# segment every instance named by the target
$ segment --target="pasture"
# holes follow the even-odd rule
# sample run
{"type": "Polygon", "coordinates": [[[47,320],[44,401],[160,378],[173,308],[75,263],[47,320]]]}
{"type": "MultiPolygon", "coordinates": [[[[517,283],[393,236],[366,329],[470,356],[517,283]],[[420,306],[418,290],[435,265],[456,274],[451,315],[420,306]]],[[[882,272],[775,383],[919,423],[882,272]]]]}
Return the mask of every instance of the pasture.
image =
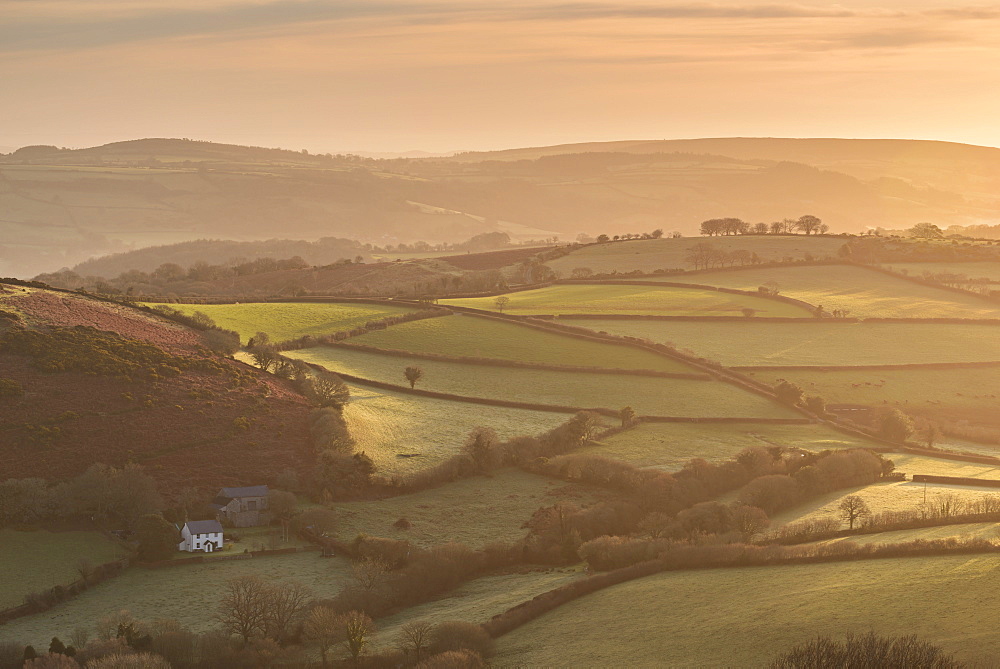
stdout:
{"type": "Polygon", "coordinates": [[[461,543],[475,549],[492,542],[512,542],[525,536],[527,532],[522,526],[538,508],[562,501],[570,502],[582,507],[595,500],[600,493],[598,489],[576,484],[569,484],[512,468],[496,471],[493,475],[462,479],[431,489],[381,500],[337,503],[334,508],[338,515],[337,537],[345,541],[352,541],[358,534],[405,539],[424,547],[453,542],[461,543]],[[392,526],[399,518],[406,518],[411,524],[411,529],[398,530],[392,526]]]}
{"type": "Polygon", "coordinates": [[[1000,262],[980,261],[972,262],[926,262],[904,263],[888,263],[884,265],[887,269],[917,277],[929,272],[933,274],[948,273],[964,275],[970,279],[987,279],[993,282],[1000,281],[1000,262]]]}
{"type": "Polygon", "coordinates": [[[687,258],[693,246],[707,241],[722,251],[746,250],[756,254],[764,262],[798,259],[835,257],[844,240],[831,237],[807,237],[803,235],[767,236],[726,236],[709,239],[700,237],[674,238],[651,240],[636,240],[590,245],[547,263],[554,270],[568,278],[574,268],[589,268],[595,273],[627,273],[637,270],[648,273],[666,269],[693,269],[687,258]]]}
{"type": "Polygon", "coordinates": [[[357,442],[356,450],[365,452],[375,463],[380,475],[391,477],[404,475],[434,466],[459,452],[469,432],[476,427],[492,427],[501,439],[540,434],[568,420],[570,416],[566,414],[470,404],[389,391],[358,385],[351,385],[351,401],[345,406],[344,415],[351,434],[357,442]]]}
{"type": "Polygon", "coordinates": [[[765,666],[775,655],[824,633],[841,638],[848,633],[874,631],[885,634],[914,635],[944,648],[972,666],[992,666],[1000,655],[1000,634],[993,623],[994,594],[1000,586],[1000,564],[994,555],[966,555],[798,565],[668,572],[614,586],[573,601],[499,638],[496,664],[503,666],[669,666],[740,667],[765,666]]]}
{"type": "Polygon", "coordinates": [[[413,359],[334,347],[319,347],[289,352],[289,356],[322,365],[331,371],[398,385],[407,384],[402,373],[407,366],[420,366],[424,374],[417,388],[461,396],[583,408],[603,408],[615,410],[630,404],[639,415],[700,417],[712,416],[796,418],[798,414],[766,398],[717,381],[627,376],[608,374],[495,367],[472,364],[413,359]]]}
{"type": "Polygon", "coordinates": [[[906,318],[956,318],[987,319],[1000,318],[1000,306],[979,298],[919,284],[862,267],[843,265],[824,265],[820,266],[753,268],[736,271],[713,271],[663,279],[669,280],[749,290],[755,290],[760,286],[772,282],[777,284],[781,294],[823,307],[828,312],[848,309],[850,316],[862,318],[883,317],[906,318]]]}
{"type": "MultiPolygon", "coordinates": [[[[275,342],[297,338],[306,335],[322,335],[363,326],[366,322],[409,312],[414,309],[395,305],[339,303],[301,303],[186,304],[166,304],[189,315],[198,312],[206,313],[220,328],[237,331],[244,343],[258,332],[266,332],[275,342]]],[[[147,306],[158,306],[155,302],[147,306]]]]}
{"type": "Polygon", "coordinates": [[[580,451],[626,462],[641,467],[653,467],[675,472],[695,457],[714,462],[730,459],[744,449],[753,446],[773,446],[796,447],[814,451],[830,449],[871,447],[872,443],[860,438],[846,435],[819,424],[795,425],[728,424],[702,425],[693,424],[642,423],[631,429],[614,435],[580,451]]]}
{"type": "Polygon", "coordinates": [[[775,323],[748,319],[744,322],[701,322],[634,320],[595,320],[585,319],[572,324],[612,334],[630,336],[673,345],[678,349],[731,366],[764,366],[809,365],[836,366],[1000,361],[1000,327],[986,324],[864,323],[783,322],[775,323]]]}
{"type": "Polygon", "coordinates": [[[349,561],[339,558],[321,558],[318,551],[263,557],[241,560],[214,560],[210,562],[154,569],[132,567],[119,576],[92,587],[77,597],[60,604],[46,612],[17,619],[0,627],[0,638],[47,647],[53,635],[65,639],[78,627],[87,628],[95,636],[95,624],[103,616],[127,609],[137,618],[151,622],[162,619],[174,619],[196,632],[207,631],[217,626],[214,616],[227,579],[254,573],[271,582],[297,581],[310,588],[317,597],[332,597],[351,579],[349,561]]]}
{"type": "MultiPolygon", "coordinates": [[[[648,286],[642,285],[585,284],[581,285],[554,285],[544,288],[512,293],[503,313],[519,315],[548,314],[613,314],[691,316],[740,316],[743,308],[754,309],[759,316],[780,317],[811,317],[812,313],[803,307],[757,296],[724,293],[708,289],[648,286]]],[[[441,299],[439,304],[475,308],[488,311],[497,311],[494,297],[441,299]]]]}
{"type": "Polygon", "coordinates": [[[643,369],[672,372],[693,373],[698,371],[680,362],[640,349],[548,332],[510,322],[457,314],[452,316],[407,322],[353,338],[349,342],[387,349],[404,350],[410,352],[519,361],[533,363],[584,366],[620,369],[643,369]]]}
{"type": "Polygon", "coordinates": [[[998,539],[998,524],[993,522],[957,524],[902,530],[898,530],[830,539],[811,543],[822,545],[847,542],[851,542],[862,545],[867,544],[887,544],[923,540],[928,541],[953,538],[965,539],[970,538],[981,538],[994,541],[998,539]]]}
{"type": "MultiPolygon", "coordinates": [[[[0,529],[0,570],[5,576],[0,579],[0,610],[22,604],[27,594],[49,589],[57,585],[66,585],[79,579],[76,567],[79,561],[86,560],[94,566],[113,561],[125,555],[124,548],[96,531],[16,531],[12,529],[0,529]]],[[[4,636],[0,627],[0,637],[4,636]]]]}

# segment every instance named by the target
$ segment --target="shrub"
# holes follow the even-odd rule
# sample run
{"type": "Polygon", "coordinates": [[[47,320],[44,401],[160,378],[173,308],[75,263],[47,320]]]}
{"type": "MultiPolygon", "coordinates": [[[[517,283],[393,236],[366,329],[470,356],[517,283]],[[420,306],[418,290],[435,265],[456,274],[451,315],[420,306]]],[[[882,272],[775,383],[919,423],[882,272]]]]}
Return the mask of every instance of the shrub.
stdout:
{"type": "Polygon", "coordinates": [[[431,652],[437,654],[452,651],[468,650],[477,654],[481,657],[488,657],[493,653],[494,641],[481,625],[458,621],[439,623],[433,630],[430,648],[431,652]]]}
{"type": "Polygon", "coordinates": [[[417,669],[479,669],[486,666],[478,654],[465,648],[464,650],[448,651],[433,656],[416,665],[417,669]]]}

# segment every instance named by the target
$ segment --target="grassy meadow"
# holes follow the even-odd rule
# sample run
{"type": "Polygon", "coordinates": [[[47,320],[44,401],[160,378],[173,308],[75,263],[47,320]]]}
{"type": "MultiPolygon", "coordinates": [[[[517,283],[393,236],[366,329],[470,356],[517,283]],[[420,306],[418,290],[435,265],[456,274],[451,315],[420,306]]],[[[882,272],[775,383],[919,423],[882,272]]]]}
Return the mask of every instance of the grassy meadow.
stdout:
{"type": "Polygon", "coordinates": [[[942,273],[948,273],[964,275],[971,279],[987,279],[991,281],[1000,281],[1000,262],[979,261],[971,262],[926,262],[904,263],[888,263],[884,265],[887,269],[917,277],[927,272],[935,274],[942,273]]]}
{"type": "Polygon", "coordinates": [[[654,467],[675,472],[693,458],[702,458],[709,461],[721,461],[731,458],[744,449],[753,446],[775,446],[796,447],[815,451],[844,448],[863,448],[873,445],[866,440],[843,434],[825,426],[816,424],[800,425],[719,424],[710,425],[652,423],[643,423],[631,429],[611,436],[581,452],[627,462],[640,467],[654,467]]]}
{"type": "Polygon", "coordinates": [[[518,436],[540,434],[568,420],[568,414],[478,405],[381,390],[366,386],[351,385],[351,400],[345,408],[344,416],[359,451],[363,451],[374,460],[380,474],[389,477],[411,473],[434,466],[459,452],[470,430],[481,426],[493,428],[502,440],[518,436]]]}
{"type": "Polygon", "coordinates": [[[1000,327],[986,324],[862,323],[785,322],[777,323],[748,319],[744,322],[695,322],[639,320],[597,320],[585,319],[571,324],[613,334],[636,337],[669,344],[728,366],[838,365],[868,365],[1000,361],[1000,327]]]}
{"type": "Polygon", "coordinates": [[[487,358],[535,363],[601,367],[617,369],[645,369],[671,372],[692,373],[698,371],[682,363],[650,352],[629,347],[571,337],[509,322],[458,314],[452,316],[407,322],[353,338],[348,342],[388,349],[395,349],[418,353],[434,353],[455,356],[487,358]]]}
{"type": "Polygon", "coordinates": [[[407,366],[420,366],[425,375],[417,384],[417,388],[463,396],[573,407],[618,409],[629,404],[640,415],[676,416],[799,417],[796,413],[768,399],[716,381],[624,376],[607,374],[508,368],[407,358],[333,347],[319,347],[289,352],[289,356],[320,364],[331,371],[394,384],[406,385],[403,372],[407,366]]]}
{"type": "MultiPolygon", "coordinates": [[[[707,289],[634,285],[585,284],[581,285],[557,285],[509,294],[510,301],[504,309],[504,313],[520,315],[545,314],[611,314],[701,316],[739,316],[744,308],[754,308],[760,316],[783,317],[811,317],[811,312],[795,305],[756,296],[723,293],[707,289]]],[[[460,298],[440,300],[440,304],[497,311],[494,297],[475,298],[460,298]]]]}
{"type": "MultiPolygon", "coordinates": [[[[87,560],[94,566],[118,559],[125,554],[124,548],[96,531],[18,531],[11,529],[0,529],[0,562],[3,566],[3,572],[8,575],[17,574],[16,578],[5,576],[0,579],[0,610],[22,604],[25,595],[48,589],[56,585],[66,585],[81,578],[75,568],[80,560],[87,560]]],[[[4,633],[0,627],[0,638],[4,633]]]]}
{"type": "Polygon", "coordinates": [[[90,629],[92,639],[95,635],[94,626],[101,617],[126,609],[141,620],[174,619],[198,633],[218,626],[214,618],[226,580],[253,573],[273,582],[298,581],[310,588],[317,597],[333,597],[351,578],[350,562],[341,558],[321,558],[318,551],[254,558],[245,560],[227,560],[155,569],[132,567],[119,576],[92,587],[80,595],[42,613],[14,620],[0,627],[0,638],[47,647],[53,635],[65,639],[78,627],[90,629]]]}
{"type": "Polygon", "coordinates": [[[582,507],[594,500],[599,493],[596,489],[576,484],[572,485],[512,468],[496,471],[492,476],[467,478],[416,493],[374,501],[360,501],[337,503],[334,508],[338,515],[337,536],[348,542],[359,534],[405,539],[423,547],[458,541],[474,549],[496,541],[512,542],[525,536],[527,532],[522,526],[538,508],[566,500],[582,507]],[[397,530],[392,526],[399,518],[406,518],[412,524],[409,530],[397,530]]]}
{"type": "Polygon", "coordinates": [[[749,290],[754,290],[770,281],[776,283],[782,295],[802,300],[814,305],[822,305],[828,313],[836,309],[847,309],[852,317],[953,318],[992,319],[1000,317],[1000,307],[977,297],[925,286],[878,272],[867,268],[845,265],[826,265],[820,266],[753,268],[736,271],[703,272],[684,277],[675,277],[663,279],[749,290]]]}
{"type": "Polygon", "coordinates": [[[691,264],[685,259],[695,245],[709,241],[720,250],[729,252],[744,249],[756,254],[764,262],[794,259],[835,257],[844,240],[830,237],[780,236],[753,236],[717,237],[710,240],[698,237],[650,240],[633,240],[587,246],[546,264],[568,278],[574,268],[588,268],[597,273],[609,273],[615,271],[622,273],[634,271],[651,272],[663,269],[692,269],[691,264]]]}
{"type": "Polygon", "coordinates": [[[562,606],[498,639],[497,666],[734,667],[765,666],[775,655],[824,633],[841,638],[848,632],[917,635],[975,666],[992,666],[1000,655],[1000,634],[993,623],[994,593],[1000,586],[1000,564],[994,555],[968,555],[800,565],[667,572],[604,589],[562,606]]]}
{"type": "MultiPolygon", "coordinates": [[[[282,341],[308,335],[321,335],[362,326],[369,321],[409,312],[411,308],[392,305],[334,303],[302,303],[182,304],[166,304],[189,315],[198,312],[206,313],[221,328],[233,330],[239,333],[244,343],[258,332],[266,332],[275,341],[282,341]]],[[[148,306],[156,306],[155,302],[148,306]]]]}

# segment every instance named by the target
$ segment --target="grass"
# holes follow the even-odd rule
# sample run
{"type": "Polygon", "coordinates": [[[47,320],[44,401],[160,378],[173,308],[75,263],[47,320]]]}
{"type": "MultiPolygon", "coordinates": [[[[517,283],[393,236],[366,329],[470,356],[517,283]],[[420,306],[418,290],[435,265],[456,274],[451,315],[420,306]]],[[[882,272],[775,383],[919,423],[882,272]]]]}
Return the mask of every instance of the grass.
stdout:
{"type": "Polygon", "coordinates": [[[828,366],[1000,361],[1000,328],[990,325],[964,324],[886,323],[773,323],[748,319],[744,322],[702,322],[627,320],[588,320],[573,323],[594,330],[672,344],[679,348],[730,366],[822,365],[828,366]]]}
{"type": "Polygon", "coordinates": [[[985,278],[994,281],[1000,281],[1000,262],[980,261],[972,262],[928,262],[906,263],[888,263],[883,266],[897,272],[905,273],[911,276],[920,277],[924,272],[939,273],[950,273],[964,275],[971,279],[985,278]]]}
{"type": "Polygon", "coordinates": [[[800,259],[811,256],[816,258],[835,257],[838,249],[845,243],[842,239],[823,237],[787,236],[740,236],[735,237],[662,239],[656,240],[638,240],[589,246],[547,263],[550,267],[568,277],[575,268],[589,267],[596,273],[625,273],[637,270],[651,272],[661,269],[691,269],[692,265],[685,259],[691,248],[697,244],[709,241],[720,250],[729,251],[743,249],[756,253],[762,261],[779,261],[787,258],[800,259]]]}
{"type": "Polygon", "coordinates": [[[579,485],[571,485],[515,469],[504,469],[489,477],[476,477],[459,480],[436,488],[382,500],[338,503],[335,507],[338,517],[337,536],[348,542],[359,534],[405,539],[423,547],[452,542],[462,543],[472,548],[479,548],[491,542],[511,542],[524,537],[527,532],[522,526],[538,508],[564,500],[583,506],[595,499],[595,489],[579,485]],[[392,525],[400,518],[406,518],[413,525],[407,530],[397,530],[392,525]]]}
{"type": "Polygon", "coordinates": [[[813,543],[820,545],[840,543],[847,541],[859,544],[885,544],[907,542],[917,540],[935,540],[953,538],[972,538],[976,537],[995,541],[998,537],[998,524],[992,522],[949,525],[903,530],[899,530],[837,538],[813,543]]]}
{"type": "Polygon", "coordinates": [[[483,577],[466,583],[443,598],[413,607],[378,621],[378,631],[372,642],[376,647],[387,648],[399,645],[401,627],[410,622],[422,621],[434,624],[450,621],[481,623],[515,605],[580,578],[582,574],[580,567],[547,569],[543,570],[483,577]]]}
{"type": "Polygon", "coordinates": [[[17,531],[10,529],[0,529],[0,572],[10,575],[17,574],[17,578],[0,577],[0,610],[22,604],[27,594],[48,589],[58,585],[66,585],[81,578],[76,570],[77,562],[85,559],[95,566],[118,559],[124,555],[124,550],[116,543],[96,531],[66,531],[62,532],[36,531],[17,531]]]}
{"type": "Polygon", "coordinates": [[[357,450],[363,451],[374,460],[380,474],[387,476],[403,475],[433,466],[458,453],[468,433],[475,427],[484,426],[493,428],[502,440],[518,436],[540,434],[568,420],[569,416],[565,414],[471,404],[380,390],[364,386],[351,386],[351,400],[344,412],[350,431],[357,443],[357,450]],[[413,454],[417,457],[399,457],[413,454]]]}
{"type": "MultiPolygon", "coordinates": [[[[369,321],[412,311],[412,309],[400,306],[387,305],[333,303],[243,303],[214,305],[206,304],[167,304],[190,315],[198,310],[212,318],[219,327],[237,331],[244,343],[258,332],[266,332],[275,341],[282,341],[308,335],[321,335],[362,326],[369,321]]],[[[154,302],[148,306],[157,306],[154,302]]]]}
{"type": "Polygon", "coordinates": [[[703,570],[664,573],[608,588],[566,604],[500,638],[497,666],[624,666],[745,667],[766,665],[775,655],[824,633],[841,638],[847,633],[874,630],[884,634],[915,635],[945,648],[972,666],[992,666],[1000,655],[1000,637],[993,622],[994,594],[1000,586],[1000,564],[993,555],[968,555],[754,568],[703,570]]]}
{"type": "Polygon", "coordinates": [[[208,631],[218,625],[213,618],[228,579],[255,573],[271,582],[298,581],[312,589],[316,597],[333,597],[350,578],[350,565],[346,560],[338,558],[321,558],[319,552],[306,552],[289,555],[253,558],[246,560],[230,560],[155,569],[130,568],[120,576],[95,586],[78,596],[46,612],[14,620],[0,628],[0,638],[46,646],[54,635],[66,639],[77,626],[89,629],[93,638],[95,623],[103,616],[125,609],[130,610],[137,618],[147,620],[174,619],[196,632],[208,631]]]}
{"type": "MultiPolygon", "coordinates": [[[[744,308],[754,308],[759,316],[782,317],[808,317],[812,314],[802,307],[756,296],[729,294],[707,289],[646,286],[638,285],[598,285],[560,285],[509,294],[510,301],[503,312],[519,315],[544,314],[615,314],[705,316],[739,316],[744,308]]],[[[446,299],[439,302],[443,305],[451,305],[496,311],[495,297],[446,299]]]]}
{"type": "Polygon", "coordinates": [[[630,404],[639,415],[682,416],[797,417],[793,412],[765,398],[716,381],[621,376],[617,375],[492,367],[459,363],[412,359],[332,347],[318,347],[289,352],[290,356],[322,365],[332,371],[395,384],[406,384],[402,371],[408,366],[420,366],[425,373],[417,388],[465,396],[574,407],[618,409],[630,404]]]}
{"type": "Polygon", "coordinates": [[[507,322],[458,314],[454,316],[408,322],[351,339],[350,343],[414,352],[497,359],[547,364],[573,365],[622,369],[645,369],[674,372],[695,372],[692,368],[677,361],[639,349],[595,341],[589,341],[507,322]]]}
{"type": "Polygon", "coordinates": [[[828,312],[838,309],[849,310],[851,316],[865,318],[878,317],[933,318],[1000,318],[1000,306],[994,306],[980,298],[921,285],[866,268],[846,265],[794,267],[754,268],[736,271],[706,272],[669,280],[741,289],[754,290],[768,282],[777,282],[781,294],[823,307],[828,312]]]}
{"type": "Polygon", "coordinates": [[[642,467],[654,467],[674,472],[693,458],[702,458],[711,461],[727,460],[749,446],[775,446],[797,447],[815,451],[829,449],[867,447],[872,445],[865,440],[843,434],[821,425],[787,425],[723,424],[707,425],[685,424],[643,423],[630,430],[613,435],[597,445],[587,448],[584,452],[626,462],[642,467]]]}

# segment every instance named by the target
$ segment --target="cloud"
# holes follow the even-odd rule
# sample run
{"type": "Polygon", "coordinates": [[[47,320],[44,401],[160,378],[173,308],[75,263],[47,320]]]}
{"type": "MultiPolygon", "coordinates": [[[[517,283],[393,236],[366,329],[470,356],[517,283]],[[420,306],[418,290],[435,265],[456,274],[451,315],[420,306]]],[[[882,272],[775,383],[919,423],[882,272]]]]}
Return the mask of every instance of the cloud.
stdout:
{"type": "Polygon", "coordinates": [[[815,51],[845,49],[895,49],[920,45],[947,43],[963,43],[968,41],[968,36],[957,32],[936,29],[918,28],[913,29],[895,28],[879,31],[872,31],[849,34],[843,34],[815,42],[810,46],[803,47],[815,51]]]}

